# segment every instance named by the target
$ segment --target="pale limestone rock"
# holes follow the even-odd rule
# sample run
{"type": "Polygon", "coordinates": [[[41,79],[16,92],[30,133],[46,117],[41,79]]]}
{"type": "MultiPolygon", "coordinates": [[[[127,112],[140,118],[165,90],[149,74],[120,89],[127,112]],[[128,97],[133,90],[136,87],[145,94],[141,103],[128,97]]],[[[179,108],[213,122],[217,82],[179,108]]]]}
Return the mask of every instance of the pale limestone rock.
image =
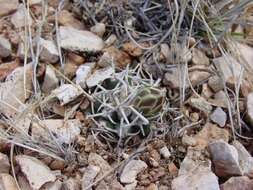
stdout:
{"type": "Polygon", "coordinates": [[[95,153],[90,153],[88,158],[88,162],[91,166],[92,165],[96,166],[100,168],[100,171],[97,177],[98,178],[99,178],[104,175],[108,172],[112,170],[112,168],[106,160],[105,160],[99,155],[95,153]]]}
{"type": "Polygon", "coordinates": [[[121,183],[127,184],[131,184],[135,182],[136,180],[137,175],[141,172],[147,168],[147,164],[143,161],[139,160],[130,160],[125,166],[121,174],[120,179],[121,183]]]}
{"type": "Polygon", "coordinates": [[[18,8],[19,2],[18,0],[0,0],[0,17],[5,16],[16,10],[18,8]]]}
{"type": "Polygon", "coordinates": [[[0,57],[4,57],[3,58],[7,57],[12,53],[11,44],[9,41],[9,40],[2,36],[0,36],[0,57]]]}
{"type": "Polygon", "coordinates": [[[169,150],[165,145],[164,148],[163,146],[160,150],[160,154],[166,159],[169,159],[171,156],[171,154],[169,150]]]}
{"type": "Polygon", "coordinates": [[[206,167],[200,166],[201,167],[196,167],[194,170],[183,175],[179,175],[177,178],[173,179],[172,184],[172,190],[220,190],[219,186],[218,179],[210,169],[206,167]]]}
{"type": "Polygon", "coordinates": [[[33,157],[25,155],[18,155],[17,157],[16,155],[16,160],[21,169],[21,170],[24,174],[29,182],[30,186],[34,189],[37,190],[41,188],[44,184],[48,182],[52,182],[56,180],[56,176],[55,175],[49,168],[49,167],[39,160],[33,157]]]}
{"type": "Polygon", "coordinates": [[[0,189],[3,190],[19,190],[13,177],[10,175],[6,173],[0,173],[0,189]]]}
{"type": "Polygon", "coordinates": [[[238,177],[232,177],[229,179],[224,183],[220,186],[221,190],[252,190],[253,188],[253,180],[248,178],[247,176],[240,176],[238,177]]]}
{"type": "MultiPolygon", "coordinates": [[[[93,182],[95,178],[98,174],[100,172],[100,168],[97,166],[90,165],[85,169],[82,179],[82,188],[83,190],[93,183],[93,182]]],[[[92,189],[91,187],[90,190],[92,189]]]]}
{"type": "Polygon", "coordinates": [[[32,25],[33,21],[31,15],[29,14],[28,13],[24,5],[22,4],[20,4],[17,11],[13,14],[11,18],[11,22],[15,27],[16,28],[21,28],[28,25],[32,25]]]}
{"type": "Polygon", "coordinates": [[[60,42],[60,46],[64,49],[72,51],[83,51],[101,51],[103,48],[104,47],[104,43],[102,39],[96,35],[88,31],[80,30],[75,29],[71,27],[65,27],[61,26],[59,30],[60,42]]]}
{"type": "Polygon", "coordinates": [[[52,92],[60,101],[62,106],[63,105],[64,105],[74,100],[82,94],[81,90],[78,87],[71,84],[64,84],[62,85],[58,88],[52,91],[52,92]]]}
{"type": "Polygon", "coordinates": [[[104,37],[103,36],[106,30],[105,24],[103,23],[96,23],[92,28],[91,26],[90,31],[94,33],[100,37],[104,37]]]}
{"type": "Polygon", "coordinates": [[[218,140],[213,142],[208,145],[208,149],[210,153],[214,167],[215,174],[220,177],[227,177],[238,176],[242,175],[242,171],[240,167],[238,157],[238,153],[235,147],[232,146],[222,140],[218,140]]]}
{"type": "Polygon", "coordinates": [[[55,139],[61,144],[65,143],[68,144],[72,143],[77,137],[80,133],[80,132],[82,125],[80,121],[76,119],[70,120],[65,121],[60,119],[46,119],[48,120],[43,120],[42,119],[41,124],[35,123],[32,124],[32,136],[48,138],[49,140],[51,138],[49,131],[55,135],[55,139]]]}
{"type": "Polygon", "coordinates": [[[225,112],[219,107],[214,110],[214,111],[210,116],[211,121],[212,121],[217,124],[221,127],[224,127],[226,123],[227,119],[227,116],[225,112]]]}
{"type": "Polygon", "coordinates": [[[235,147],[238,152],[238,157],[240,166],[244,175],[253,176],[253,158],[243,145],[238,141],[234,140],[236,141],[233,141],[232,145],[235,147]]]}
{"type": "Polygon", "coordinates": [[[192,54],[192,63],[196,65],[209,65],[210,63],[209,59],[208,58],[205,54],[205,53],[198,49],[194,48],[193,47],[192,54]]]}
{"type": "Polygon", "coordinates": [[[1,162],[0,167],[0,173],[9,173],[10,167],[9,159],[8,156],[2,153],[0,153],[0,164],[1,162]]]}
{"type": "Polygon", "coordinates": [[[54,42],[50,40],[46,40],[42,38],[40,38],[40,42],[42,49],[41,53],[40,54],[40,58],[43,62],[44,61],[51,63],[55,63],[59,60],[59,56],[57,48],[54,42]]]}
{"type": "Polygon", "coordinates": [[[44,79],[42,86],[42,91],[48,94],[57,87],[59,83],[59,79],[57,77],[55,72],[51,67],[47,65],[46,67],[46,71],[44,79]]]}
{"type": "Polygon", "coordinates": [[[12,117],[18,114],[19,112],[20,107],[22,107],[21,103],[25,103],[26,100],[30,97],[32,90],[32,69],[31,64],[29,64],[24,67],[19,67],[15,69],[12,73],[7,76],[5,81],[6,82],[0,83],[0,112],[6,115],[7,116],[12,117]]]}
{"type": "Polygon", "coordinates": [[[87,78],[86,83],[89,88],[93,87],[99,84],[104,81],[104,80],[109,78],[113,75],[114,71],[115,70],[111,67],[105,67],[107,68],[98,69],[87,78]]]}
{"type": "Polygon", "coordinates": [[[91,63],[86,63],[80,66],[79,67],[76,72],[76,84],[81,86],[82,88],[86,88],[86,82],[87,78],[91,75],[93,69],[94,69],[96,65],[97,64],[93,62],[91,63]]]}

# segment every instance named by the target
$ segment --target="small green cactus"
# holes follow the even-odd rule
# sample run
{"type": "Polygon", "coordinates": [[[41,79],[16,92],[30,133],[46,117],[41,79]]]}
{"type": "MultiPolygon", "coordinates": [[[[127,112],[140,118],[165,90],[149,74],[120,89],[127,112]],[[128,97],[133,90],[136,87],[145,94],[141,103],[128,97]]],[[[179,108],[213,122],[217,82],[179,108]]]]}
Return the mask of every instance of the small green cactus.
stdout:
{"type": "Polygon", "coordinates": [[[148,135],[151,130],[150,126],[152,126],[154,122],[161,118],[158,118],[159,114],[163,115],[163,109],[166,104],[166,90],[158,86],[158,84],[154,83],[152,79],[146,78],[142,78],[134,69],[115,73],[115,76],[107,80],[100,86],[95,89],[96,94],[93,98],[97,101],[91,103],[91,115],[104,129],[104,133],[111,137],[115,135],[122,139],[130,137],[137,134],[144,136],[148,135]]]}
{"type": "Polygon", "coordinates": [[[144,115],[146,117],[152,117],[158,114],[162,109],[165,101],[166,95],[165,90],[154,87],[144,87],[138,91],[136,96],[133,101],[133,104],[134,108],[144,115]]]}

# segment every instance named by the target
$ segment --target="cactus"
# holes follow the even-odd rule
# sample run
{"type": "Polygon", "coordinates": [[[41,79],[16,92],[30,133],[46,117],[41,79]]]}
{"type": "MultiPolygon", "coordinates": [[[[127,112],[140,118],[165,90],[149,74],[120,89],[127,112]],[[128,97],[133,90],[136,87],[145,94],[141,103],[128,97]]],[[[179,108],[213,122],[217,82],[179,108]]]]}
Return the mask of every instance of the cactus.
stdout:
{"type": "Polygon", "coordinates": [[[146,117],[152,117],[156,115],[161,111],[163,106],[165,102],[166,94],[165,95],[165,90],[154,87],[144,87],[138,91],[133,101],[134,108],[136,109],[146,117]]]}
{"type": "MultiPolygon", "coordinates": [[[[163,110],[163,108],[166,103],[166,93],[165,89],[159,88],[155,82],[152,79],[142,78],[133,71],[130,70],[129,72],[124,71],[119,73],[116,73],[114,77],[105,81],[102,87],[98,87],[95,89],[94,98],[98,101],[93,103],[93,115],[91,115],[94,119],[104,127],[104,131],[115,134],[121,139],[131,136],[138,133],[144,136],[148,134],[150,130],[150,126],[152,126],[152,122],[157,120],[159,118],[157,117],[163,110]]],[[[113,135],[109,135],[110,137],[115,136],[113,135]]]]}

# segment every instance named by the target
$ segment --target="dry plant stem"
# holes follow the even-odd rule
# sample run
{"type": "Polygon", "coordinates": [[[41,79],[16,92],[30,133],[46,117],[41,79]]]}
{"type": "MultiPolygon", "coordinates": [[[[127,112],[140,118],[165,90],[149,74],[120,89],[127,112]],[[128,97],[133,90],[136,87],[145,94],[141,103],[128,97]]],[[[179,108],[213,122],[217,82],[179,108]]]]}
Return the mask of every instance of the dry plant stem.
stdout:
{"type": "MultiPolygon", "coordinates": [[[[198,11],[198,12],[207,30],[210,34],[217,45],[218,48],[221,52],[225,58],[227,62],[228,60],[229,63],[229,60],[227,58],[225,51],[222,47],[218,41],[216,37],[213,33],[213,32],[206,21],[201,11],[200,10],[199,8],[198,11]]],[[[229,96],[227,91],[225,81],[223,77],[223,85],[225,93],[227,97],[227,101],[229,116],[230,121],[231,125],[232,135],[233,133],[233,139],[236,139],[235,135],[234,120],[233,122],[232,112],[231,103],[229,99],[229,96]]]]}
{"type": "MultiPolygon", "coordinates": [[[[56,36],[57,48],[59,56],[60,63],[61,65],[62,70],[64,66],[62,54],[60,42],[59,31],[59,23],[58,21],[59,13],[61,10],[64,4],[64,1],[66,0],[61,0],[59,4],[57,10],[56,8],[55,17],[55,22],[56,36]]],[[[61,82],[62,83],[63,83],[62,79],[61,82]]]]}
{"type": "Polygon", "coordinates": [[[192,123],[188,125],[185,126],[178,131],[178,133],[179,137],[183,136],[184,132],[189,129],[196,126],[197,125],[201,124],[202,120],[197,121],[199,122],[192,123]]]}
{"type": "Polygon", "coordinates": [[[29,45],[27,37],[27,34],[30,42],[30,46],[32,51],[31,53],[33,53],[32,46],[31,47],[32,43],[32,37],[30,25],[28,21],[29,11],[29,5],[27,9],[26,8],[27,6],[25,1],[23,0],[22,0],[25,10],[25,25],[24,29],[25,27],[24,46],[24,50],[25,48],[24,52],[25,56],[24,54],[24,72],[23,76],[24,86],[25,98],[27,98],[27,95],[25,87],[26,87],[26,71],[27,59],[28,55],[29,45]]]}
{"type": "MultiPolygon", "coordinates": [[[[178,2],[179,1],[175,0],[174,1],[176,9],[175,16],[175,23],[174,21],[172,25],[169,29],[165,34],[159,41],[160,42],[156,42],[158,43],[150,47],[148,47],[148,48],[141,45],[134,39],[129,31],[129,27],[128,27],[126,22],[124,25],[124,27],[126,32],[128,36],[135,45],[144,50],[151,50],[159,46],[165,39],[169,37],[169,36],[173,30],[177,22],[177,20],[179,16],[179,7],[178,2]]],[[[168,4],[170,4],[170,0],[168,0],[168,4]]]]}
{"type": "Polygon", "coordinates": [[[18,183],[16,176],[14,165],[13,161],[14,157],[14,146],[16,145],[12,144],[11,145],[10,156],[10,160],[11,164],[12,174],[18,189],[21,190],[21,189],[18,183]]]}

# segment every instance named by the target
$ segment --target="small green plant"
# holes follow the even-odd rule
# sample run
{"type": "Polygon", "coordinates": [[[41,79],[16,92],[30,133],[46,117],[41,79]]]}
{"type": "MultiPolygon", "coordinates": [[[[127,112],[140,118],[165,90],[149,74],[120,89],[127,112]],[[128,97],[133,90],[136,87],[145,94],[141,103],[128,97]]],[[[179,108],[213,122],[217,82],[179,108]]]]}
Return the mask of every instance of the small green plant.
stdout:
{"type": "Polygon", "coordinates": [[[114,140],[119,138],[122,139],[139,134],[145,137],[151,129],[152,122],[157,120],[160,116],[166,103],[166,93],[165,89],[158,87],[158,83],[149,78],[143,78],[138,72],[131,70],[126,70],[115,74],[112,78],[107,80],[100,86],[98,86],[93,95],[96,101],[91,106],[91,112],[90,117],[94,118],[101,130],[108,136],[113,137],[114,140]]]}

